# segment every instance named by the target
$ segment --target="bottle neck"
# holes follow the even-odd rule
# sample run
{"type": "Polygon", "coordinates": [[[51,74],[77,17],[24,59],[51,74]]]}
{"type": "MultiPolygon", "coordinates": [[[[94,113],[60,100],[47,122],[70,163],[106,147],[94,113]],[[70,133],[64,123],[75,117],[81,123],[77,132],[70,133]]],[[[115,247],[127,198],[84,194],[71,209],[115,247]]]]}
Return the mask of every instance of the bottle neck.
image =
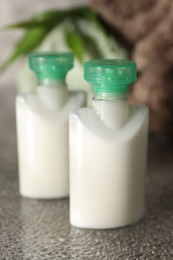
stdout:
{"type": "Polygon", "coordinates": [[[101,93],[96,92],[98,93],[94,93],[94,95],[93,99],[100,100],[119,102],[127,102],[128,100],[127,95],[125,94],[121,95],[123,94],[111,93],[107,92],[109,93],[102,92],[104,93],[101,92],[101,93]]]}
{"type": "Polygon", "coordinates": [[[64,79],[62,80],[57,79],[55,80],[50,79],[47,79],[39,81],[37,88],[37,94],[42,103],[48,108],[52,110],[58,110],[62,108],[66,102],[66,101],[68,98],[68,90],[64,79]]]}
{"type": "Polygon", "coordinates": [[[115,93],[95,93],[95,94],[92,100],[92,105],[94,109],[98,115],[107,127],[113,130],[116,130],[121,128],[122,126],[126,121],[128,117],[128,108],[129,110],[128,100],[126,95],[122,95],[115,93]]]}
{"type": "Polygon", "coordinates": [[[49,78],[45,79],[39,80],[38,85],[39,87],[43,86],[41,87],[56,87],[56,88],[66,85],[65,80],[66,79],[50,79],[49,78]]]}

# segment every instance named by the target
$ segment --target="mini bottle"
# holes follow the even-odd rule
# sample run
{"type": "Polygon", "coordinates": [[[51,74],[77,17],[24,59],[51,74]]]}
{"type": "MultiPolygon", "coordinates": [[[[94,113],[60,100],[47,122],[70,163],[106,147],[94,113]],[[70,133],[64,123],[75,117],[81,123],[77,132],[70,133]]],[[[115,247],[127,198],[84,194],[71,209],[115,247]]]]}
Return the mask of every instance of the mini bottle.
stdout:
{"type": "Polygon", "coordinates": [[[70,221],[72,225],[83,228],[103,229],[119,227],[129,225],[136,222],[144,215],[145,207],[145,179],[147,155],[148,121],[148,108],[143,105],[130,105],[127,98],[128,86],[136,80],[136,65],[133,61],[127,60],[95,60],[84,63],[84,77],[88,82],[92,84],[94,95],[91,108],[80,108],[70,114],[70,221]]]}
{"type": "Polygon", "coordinates": [[[79,93],[73,94],[68,91],[65,81],[66,74],[73,66],[73,57],[72,53],[62,53],[58,54],[54,53],[31,53],[29,56],[29,63],[30,69],[36,73],[38,80],[38,85],[34,93],[18,95],[16,99],[16,112],[17,128],[18,150],[19,172],[19,184],[20,194],[25,197],[40,199],[57,198],[69,196],[69,163],[68,140],[68,119],[70,111],[83,105],[85,101],[85,97],[83,93],[79,93]]]}

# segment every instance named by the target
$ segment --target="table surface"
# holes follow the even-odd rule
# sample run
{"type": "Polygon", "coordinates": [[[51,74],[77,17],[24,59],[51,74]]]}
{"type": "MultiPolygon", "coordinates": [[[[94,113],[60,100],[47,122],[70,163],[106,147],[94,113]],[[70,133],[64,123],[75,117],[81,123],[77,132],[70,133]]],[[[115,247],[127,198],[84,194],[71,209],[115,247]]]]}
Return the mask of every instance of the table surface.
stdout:
{"type": "Polygon", "coordinates": [[[18,188],[16,138],[15,127],[14,102],[15,91],[11,88],[2,88],[0,91],[0,194],[0,260],[38,260],[73,259],[77,260],[98,259],[103,259],[107,260],[111,259],[129,260],[154,259],[169,260],[173,259],[173,149],[164,144],[152,139],[149,146],[149,163],[146,183],[147,189],[146,213],[145,218],[135,225],[123,228],[102,231],[98,230],[83,230],[72,227],[69,223],[69,210],[68,199],[54,200],[31,200],[23,198],[19,196],[18,188]]]}

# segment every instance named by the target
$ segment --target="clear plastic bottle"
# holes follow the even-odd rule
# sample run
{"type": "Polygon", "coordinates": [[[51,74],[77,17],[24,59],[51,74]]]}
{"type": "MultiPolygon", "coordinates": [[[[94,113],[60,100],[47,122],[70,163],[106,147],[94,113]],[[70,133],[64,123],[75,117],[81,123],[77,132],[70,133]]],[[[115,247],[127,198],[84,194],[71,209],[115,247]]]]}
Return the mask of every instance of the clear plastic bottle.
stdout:
{"type": "Polygon", "coordinates": [[[114,228],[131,224],[136,222],[143,216],[145,208],[145,179],[147,155],[148,121],[148,108],[143,105],[129,105],[127,97],[128,86],[136,80],[136,65],[133,61],[125,60],[95,60],[84,63],[84,78],[93,85],[94,96],[91,108],[81,108],[71,113],[70,118],[70,221],[72,225],[83,228],[94,228],[101,229],[114,228]]]}
{"type": "Polygon", "coordinates": [[[18,95],[16,99],[16,109],[17,131],[18,147],[19,169],[19,180],[20,194],[25,197],[42,199],[64,197],[69,195],[69,164],[68,141],[68,119],[70,111],[85,104],[85,95],[82,93],[71,94],[68,90],[65,81],[66,74],[73,66],[73,57],[72,53],[61,53],[57,54],[53,53],[33,53],[29,55],[29,66],[37,75],[39,81],[35,93],[25,94],[18,95]]]}

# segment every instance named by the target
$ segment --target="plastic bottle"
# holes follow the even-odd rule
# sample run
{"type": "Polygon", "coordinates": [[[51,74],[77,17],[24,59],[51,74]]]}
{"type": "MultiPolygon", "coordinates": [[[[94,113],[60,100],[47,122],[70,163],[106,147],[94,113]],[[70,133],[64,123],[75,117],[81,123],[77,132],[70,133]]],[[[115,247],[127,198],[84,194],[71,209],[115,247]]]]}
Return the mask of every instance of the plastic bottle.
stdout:
{"type": "Polygon", "coordinates": [[[72,53],[31,53],[29,56],[29,67],[37,74],[38,80],[38,85],[35,93],[25,94],[18,95],[16,99],[16,109],[17,131],[18,147],[19,169],[19,182],[20,194],[25,197],[40,199],[57,198],[69,196],[69,164],[68,141],[68,119],[70,111],[85,104],[85,97],[83,93],[72,94],[68,90],[65,81],[66,74],[73,66],[73,57],[72,53]]]}
{"type": "Polygon", "coordinates": [[[145,207],[145,179],[147,155],[148,119],[148,110],[146,106],[142,105],[132,105],[128,104],[127,93],[129,84],[136,80],[136,65],[133,61],[125,60],[95,60],[84,63],[84,78],[93,85],[94,96],[91,108],[81,108],[71,113],[70,118],[70,221],[72,225],[83,228],[105,229],[125,226],[136,222],[144,215],[145,207]]]}

